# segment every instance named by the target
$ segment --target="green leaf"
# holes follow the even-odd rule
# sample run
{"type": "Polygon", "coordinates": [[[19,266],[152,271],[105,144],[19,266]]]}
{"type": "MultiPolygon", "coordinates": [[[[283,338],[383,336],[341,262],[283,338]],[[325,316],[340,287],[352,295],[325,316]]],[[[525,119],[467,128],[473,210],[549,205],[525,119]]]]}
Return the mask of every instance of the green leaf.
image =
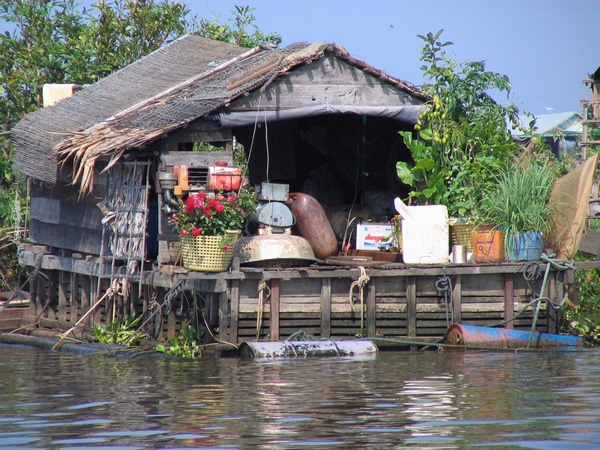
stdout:
{"type": "Polygon", "coordinates": [[[401,161],[396,163],[396,169],[397,175],[403,183],[410,186],[414,186],[415,180],[411,167],[405,162],[401,161]]]}

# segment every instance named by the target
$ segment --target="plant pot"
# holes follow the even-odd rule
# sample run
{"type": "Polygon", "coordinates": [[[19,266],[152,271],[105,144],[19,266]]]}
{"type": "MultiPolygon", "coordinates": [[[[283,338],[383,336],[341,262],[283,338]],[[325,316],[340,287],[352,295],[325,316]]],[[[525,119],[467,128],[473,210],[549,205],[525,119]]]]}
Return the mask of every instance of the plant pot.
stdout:
{"type": "Polygon", "coordinates": [[[478,263],[493,262],[500,262],[504,260],[504,232],[499,230],[488,230],[472,231],[473,249],[474,253],[473,258],[474,262],[478,263]]]}
{"type": "Polygon", "coordinates": [[[467,247],[468,252],[474,252],[473,243],[472,232],[476,230],[477,226],[476,224],[468,221],[466,222],[459,222],[451,223],[450,230],[451,228],[451,239],[453,245],[462,245],[467,247]]]}
{"type": "Polygon", "coordinates": [[[529,231],[525,232],[510,232],[505,235],[505,243],[507,259],[511,261],[534,260],[539,260],[544,250],[544,240],[541,231],[529,231]]]}
{"type": "Polygon", "coordinates": [[[227,231],[225,236],[198,236],[186,235],[181,237],[181,249],[183,262],[183,266],[189,270],[209,272],[219,272],[226,271],[229,267],[232,258],[234,245],[237,240],[240,233],[239,231],[227,231]]]}

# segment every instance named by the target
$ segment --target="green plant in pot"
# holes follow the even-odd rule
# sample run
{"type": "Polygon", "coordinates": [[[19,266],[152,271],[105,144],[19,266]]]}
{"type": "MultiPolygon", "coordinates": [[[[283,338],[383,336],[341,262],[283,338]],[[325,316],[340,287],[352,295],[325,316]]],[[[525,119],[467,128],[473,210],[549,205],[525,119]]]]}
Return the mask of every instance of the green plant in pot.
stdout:
{"type": "Polygon", "coordinates": [[[556,179],[556,171],[548,164],[541,164],[532,159],[521,159],[510,167],[501,171],[496,178],[495,184],[484,191],[484,196],[480,204],[480,218],[483,222],[491,224],[505,233],[505,252],[508,260],[538,260],[543,252],[544,244],[543,236],[549,231],[549,218],[553,208],[549,203],[550,194],[556,179]]]}

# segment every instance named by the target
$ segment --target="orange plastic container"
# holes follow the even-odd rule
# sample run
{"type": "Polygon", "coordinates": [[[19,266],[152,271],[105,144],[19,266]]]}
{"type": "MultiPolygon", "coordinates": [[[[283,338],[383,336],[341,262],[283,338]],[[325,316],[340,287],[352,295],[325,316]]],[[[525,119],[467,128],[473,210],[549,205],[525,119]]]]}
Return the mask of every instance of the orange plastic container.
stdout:
{"type": "Polygon", "coordinates": [[[487,230],[483,231],[472,231],[473,247],[474,253],[473,258],[474,262],[478,263],[493,262],[500,262],[504,260],[504,232],[499,230],[487,230]]]}

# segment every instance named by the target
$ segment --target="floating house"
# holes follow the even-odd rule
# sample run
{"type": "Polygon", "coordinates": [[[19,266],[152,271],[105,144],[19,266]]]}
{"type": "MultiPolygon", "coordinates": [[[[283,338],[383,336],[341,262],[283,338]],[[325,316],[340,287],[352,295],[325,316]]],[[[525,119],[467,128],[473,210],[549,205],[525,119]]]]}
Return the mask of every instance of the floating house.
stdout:
{"type": "Polygon", "coordinates": [[[328,43],[300,43],[281,48],[268,46],[246,49],[190,35],[179,39],[94,84],[78,90],[69,88],[70,96],[25,117],[13,130],[14,168],[27,176],[31,183],[30,242],[21,249],[20,260],[31,268],[30,306],[23,318],[24,325],[67,329],[76,324],[109,323],[124,315],[144,315],[143,327],[157,339],[172,338],[187,324],[199,320],[207,328],[206,339],[234,344],[255,339],[283,339],[300,330],[325,339],[353,336],[427,338],[442,336],[450,323],[485,325],[503,323],[507,327],[556,332],[561,319],[553,308],[525,309],[538,294],[560,302],[573,272],[536,261],[537,275],[548,269],[548,276],[532,278],[530,263],[480,264],[404,264],[396,252],[358,252],[338,258],[248,264],[236,257],[229,270],[216,273],[189,271],[180,265],[179,238],[166,222],[175,194],[165,182],[177,167],[187,167],[190,187],[208,189],[215,166],[236,163],[236,152],[242,151],[251,185],[269,183],[312,196],[324,208],[340,247],[356,245],[349,237],[359,222],[384,223],[396,214],[392,200],[407,193],[395,174],[395,162],[411,158],[397,131],[412,130],[426,97],[416,87],[351,56],[341,45],[328,43]]]}

